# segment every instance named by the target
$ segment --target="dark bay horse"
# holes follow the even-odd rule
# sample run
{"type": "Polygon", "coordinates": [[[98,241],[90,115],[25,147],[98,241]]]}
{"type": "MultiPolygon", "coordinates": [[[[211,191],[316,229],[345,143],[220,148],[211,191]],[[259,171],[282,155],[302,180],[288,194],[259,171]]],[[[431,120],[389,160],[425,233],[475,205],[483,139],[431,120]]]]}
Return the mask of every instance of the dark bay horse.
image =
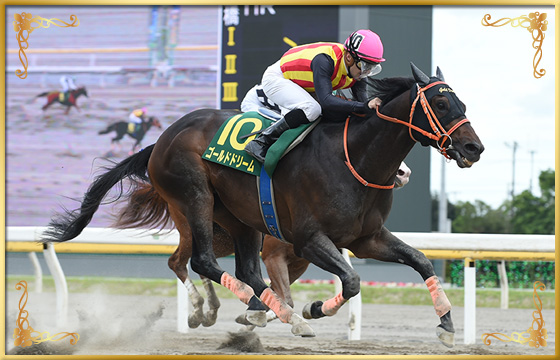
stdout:
{"type": "MultiPolygon", "coordinates": [[[[311,262],[295,255],[292,244],[281,241],[270,235],[265,235],[261,255],[271,281],[271,288],[289,305],[293,307],[294,303],[291,295],[290,286],[293,282],[300,278],[311,262]]],[[[220,303],[211,281],[207,278],[201,277],[207,296],[208,310],[205,314],[203,309],[205,301],[192,281],[187,271],[187,264],[192,255],[193,244],[190,238],[181,237],[180,244],[168,262],[170,268],[184,284],[189,296],[193,311],[189,313],[188,324],[190,328],[195,328],[202,324],[206,327],[215,324],[220,303]]],[[[153,227],[163,227],[171,220],[165,203],[155,203],[156,198],[148,194],[155,191],[150,183],[136,183],[128,198],[129,203],[119,213],[115,226],[122,229],[127,228],[135,228],[139,226],[145,226],[148,218],[154,219],[153,227]]],[[[214,230],[213,249],[217,258],[234,254],[234,243],[228,232],[214,222],[214,230]]],[[[403,162],[399,167],[395,181],[395,188],[403,187],[408,183],[411,171],[403,162]]],[[[269,311],[266,319],[270,321],[276,318],[275,314],[269,311]]],[[[242,324],[249,325],[244,317],[238,317],[237,321],[242,324]]]]}
{"type": "Polygon", "coordinates": [[[69,91],[68,96],[64,96],[65,93],[57,91],[45,92],[40,94],[36,96],[36,98],[46,96],[47,98],[47,102],[42,108],[43,111],[49,107],[56,102],[60,103],[66,106],[65,114],[68,114],[71,107],[73,106],[80,110],[77,104],[77,99],[82,95],[88,96],[86,88],[83,86],[73,90],[69,91]]]}
{"type": "Polygon", "coordinates": [[[109,133],[113,131],[116,131],[116,136],[111,139],[111,150],[114,150],[115,142],[120,150],[120,140],[126,135],[127,135],[136,140],[132,147],[132,149],[129,154],[132,154],[138,150],[141,146],[141,142],[148,131],[152,126],[162,129],[162,126],[158,118],[151,116],[153,117],[149,117],[147,121],[141,123],[139,129],[133,132],[130,132],[128,127],[130,123],[122,121],[110,125],[105,129],[97,133],[101,135],[109,133]]]}
{"type": "MultiPolygon", "coordinates": [[[[296,255],[339,277],[344,285],[341,293],[324,302],[318,301],[308,304],[304,310],[304,318],[316,318],[334,315],[342,305],[359,292],[360,284],[359,276],[345,261],[338,249],[347,248],[360,258],[369,258],[406,264],[415,269],[426,282],[441,322],[436,329],[438,337],[447,347],[454,344],[454,329],[451,317],[451,306],[429,260],[420,252],[398,239],[383,226],[391,207],[393,182],[399,166],[416,142],[436,148],[463,169],[478,161],[484,148],[464,114],[464,106],[444,80],[439,68],[435,77],[428,77],[412,64],[413,78],[388,78],[374,81],[374,92],[383,102],[383,107],[366,119],[347,119],[346,124],[334,122],[320,124],[280,162],[274,173],[275,193],[279,223],[286,241],[292,244],[296,255]]],[[[96,179],[87,191],[80,209],[53,219],[42,241],[67,241],[77,236],[89,222],[108,191],[125,178],[149,181],[154,187],[143,194],[143,202],[166,207],[182,238],[192,239],[191,265],[194,271],[230,289],[248,306],[246,319],[256,325],[266,324],[266,307],[274,311],[282,322],[291,324],[293,334],[304,336],[315,336],[312,328],[263,282],[258,258],[261,247],[261,233],[268,233],[260,212],[256,181],[254,176],[202,160],[202,155],[217,130],[225,120],[239,112],[204,109],[187,114],[168,128],[155,144],[124,160],[96,179]],[[225,230],[234,243],[237,279],[219,268],[212,246],[217,224],[225,230]]],[[[163,221],[155,212],[144,209],[143,220],[139,225],[149,225],[163,221]]],[[[133,219],[135,211],[143,210],[130,207],[129,211],[133,219]]]]}

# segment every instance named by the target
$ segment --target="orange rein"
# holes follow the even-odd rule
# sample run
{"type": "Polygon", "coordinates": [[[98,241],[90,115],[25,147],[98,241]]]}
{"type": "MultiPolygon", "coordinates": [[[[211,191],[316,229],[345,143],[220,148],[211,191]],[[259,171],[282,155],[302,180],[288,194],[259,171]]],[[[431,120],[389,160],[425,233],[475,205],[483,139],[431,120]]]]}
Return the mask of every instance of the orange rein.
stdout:
{"type": "Polygon", "coordinates": [[[352,165],[349,158],[347,146],[347,135],[350,116],[349,116],[346,121],[343,138],[343,142],[346,159],[345,163],[348,167],[351,172],[357,180],[365,186],[380,189],[394,189],[394,183],[391,185],[379,185],[367,182],[364,178],[359,175],[352,165]]]}
{"type": "MultiPolygon", "coordinates": [[[[442,146],[447,139],[451,140],[451,134],[462,125],[470,121],[466,118],[455,124],[447,133],[437,118],[432,109],[429,105],[424,93],[427,89],[439,84],[446,84],[442,81],[438,81],[430,84],[423,88],[419,88],[417,95],[412,104],[408,122],[395,118],[387,116],[379,112],[378,106],[376,109],[377,116],[382,119],[395,123],[401,124],[409,127],[409,135],[416,143],[417,141],[412,134],[412,129],[435,141],[440,150],[440,153],[448,159],[450,158],[446,151],[448,149],[442,146]],[[422,106],[423,110],[427,117],[433,133],[428,132],[412,124],[413,116],[419,98],[422,106]],[[443,140],[440,146],[439,142],[443,137],[443,140]]],[[[345,163],[355,178],[365,186],[380,189],[394,189],[394,183],[391,185],[379,185],[370,183],[360,176],[352,165],[349,158],[347,144],[347,135],[350,117],[350,115],[346,120],[343,138],[343,142],[346,159],[345,163]]]]}

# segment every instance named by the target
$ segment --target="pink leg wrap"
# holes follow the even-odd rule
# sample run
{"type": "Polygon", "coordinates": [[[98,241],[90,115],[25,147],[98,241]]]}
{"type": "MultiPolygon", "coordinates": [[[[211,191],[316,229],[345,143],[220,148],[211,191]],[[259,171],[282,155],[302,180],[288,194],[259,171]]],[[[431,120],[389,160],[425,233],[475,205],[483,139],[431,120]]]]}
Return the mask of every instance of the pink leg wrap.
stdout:
{"type": "Polygon", "coordinates": [[[448,299],[443,290],[440,282],[437,276],[435,275],[425,281],[427,285],[430,292],[436,313],[440,317],[441,317],[451,310],[451,305],[448,299]]]}
{"type": "Polygon", "coordinates": [[[234,293],[243,303],[248,304],[251,298],[254,294],[253,289],[244,283],[240,281],[226,272],[225,271],[222,275],[220,282],[222,285],[234,293]]]}
{"type": "Polygon", "coordinates": [[[266,288],[260,296],[261,301],[269,307],[278,317],[283,323],[289,323],[294,310],[288,305],[270,288],[266,288]]]}
{"type": "Polygon", "coordinates": [[[331,316],[335,315],[342,305],[344,305],[347,301],[348,300],[344,299],[341,292],[333,298],[330,299],[324,302],[322,306],[321,311],[327,316],[331,316]]]}

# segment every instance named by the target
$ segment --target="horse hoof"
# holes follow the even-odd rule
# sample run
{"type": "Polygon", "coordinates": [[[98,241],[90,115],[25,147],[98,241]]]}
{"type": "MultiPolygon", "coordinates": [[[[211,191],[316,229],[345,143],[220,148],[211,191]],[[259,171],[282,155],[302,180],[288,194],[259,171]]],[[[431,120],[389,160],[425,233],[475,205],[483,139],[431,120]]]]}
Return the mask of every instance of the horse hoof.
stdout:
{"type": "Polygon", "coordinates": [[[211,310],[207,311],[202,321],[202,325],[205,327],[207,327],[211,326],[215,324],[217,319],[217,310],[211,310]]]}
{"type": "Polygon", "coordinates": [[[270,322],[276,319],[278,319],[278,317],[272,310],[268,310],[267,313],[267,322],[270,322]]]}
{"type": "Polygon", "coordinates": [[[451,348],[455,346],[454,336],[455,334],[444,329],[440,326],[439,326],[437,327],[436,328],[436,333],[439,339],[442,343],[444,345],[447,347],[451,348]]]}
{"type": "Polygon", "coordinates": [[[242,315],[237,316],[235,320],[235,322],[241,325],[252,326],[254,326],[246,319],[246,315],[244,314],[240,314],[242,315]]]}
{"type": "Polygon", "coordinates": [[[302,310],[302,314],[305,319],[317,319],[325,316],[326,315],[322,313],[321,308],[324,302],[320,301],[316,301],[311,303],[307,303],[302,310]]]}
{"type": "Polygon", "coordinates": [[[266,311],[262,310],[247,310],[245,315],[246,319],[250,324],[255,325],[259,327],[265,327],[267,323],[267,320],[266,311]]]}
{"type": "Polygon", "coordinates": [[[302,310],[302,314],[305,319],[312,319],[311,313],[311,309],[312,303],[307,303],[303,308],[302,310]]]}
{"type": "Polygon", "coordinates": [[[294,335],[304,337],[315,337],[315,333],[314,331],[309,324],[295,313],[291,315],[290,324],[292,324],[292,328],[291,330],[294,335]]]}
{"type": "Polygon", "coordinates": [[[201,324],[201,320],[200,317],[196,316],[189,316],[188,319],[188,324],[189,328],[195,329],[196,328],[201,324]]]}

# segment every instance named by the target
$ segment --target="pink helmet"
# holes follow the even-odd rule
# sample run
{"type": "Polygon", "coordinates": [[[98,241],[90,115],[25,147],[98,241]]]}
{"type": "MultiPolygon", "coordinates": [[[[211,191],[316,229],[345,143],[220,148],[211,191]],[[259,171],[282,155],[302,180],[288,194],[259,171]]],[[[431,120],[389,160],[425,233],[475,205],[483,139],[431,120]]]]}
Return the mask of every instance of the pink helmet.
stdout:
{"type": "Polygon", "coordinates": [[[344,44],[345,47],[355,59],[361,59],[366,61],[378,63],[386,60],[383,57],[383,45],[379,36],[371,30],[365,29],[355,31],[355,32],[350,35],[344,44]]]}

